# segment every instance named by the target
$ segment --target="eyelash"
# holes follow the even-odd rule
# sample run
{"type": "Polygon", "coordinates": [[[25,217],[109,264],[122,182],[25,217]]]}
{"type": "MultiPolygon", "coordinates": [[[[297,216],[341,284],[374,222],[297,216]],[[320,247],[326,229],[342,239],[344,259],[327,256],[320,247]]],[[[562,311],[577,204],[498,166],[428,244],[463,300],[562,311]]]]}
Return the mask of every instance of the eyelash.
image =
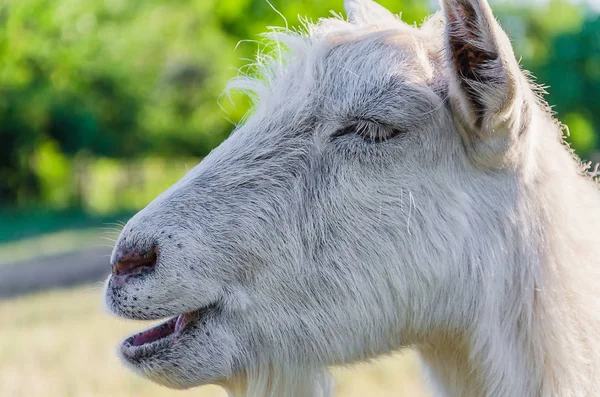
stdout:
{"type": "Polygon", "coordinates": [[[338,130],[333,136],[336,137],[352,134],[358,135],[368,142],[384,142],[403,133],[403,131],[388,125],[365,120],[359,120],[338,130]]]}

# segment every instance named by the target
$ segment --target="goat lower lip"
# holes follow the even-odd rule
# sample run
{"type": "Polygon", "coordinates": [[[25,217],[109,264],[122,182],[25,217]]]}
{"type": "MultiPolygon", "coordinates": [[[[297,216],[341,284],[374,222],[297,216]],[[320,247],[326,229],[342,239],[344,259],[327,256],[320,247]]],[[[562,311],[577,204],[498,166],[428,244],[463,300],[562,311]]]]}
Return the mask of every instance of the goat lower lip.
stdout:
{"type": "Polygon", "coordinates": [[[125,341],[131,346],[140,346],[153,343],[171,336],[179,334],[191,323],[197,319],[198,315],[198,311],[195,311],[182,314],[167,321],[157,326],[141,332],[130,337],[125,341]]]}
{"type": "Polygon", "coordinates": [[[124,341],[122,345],[121,350],[124,356],[129,359],[138,359],[149,356],[161,349],[171,345],[175,341],[176,337],[198,320],[203,310],[204,309],[188,312],[172,318],[154,327],[131,336],[124,341]]]}
{"type": "Polygon", "coordinates": [[[163,339],[175,333],[175,323],[179,317],[170,320],[158,326],[139,333],[131,337],[129,342],[131,346],[139,346],[155,342],[161,339],[163,339]]]}
{"type": "Polygon", "coordinates": [[[193,312],[185,313],[171,319],[155,327],[146,330],[129,337],[123,343],[121,350],[123,354],[127,359],[134,360],[149,356],[164,348],[169,346],[175,341],[176,337],[180,334],[192,323],[197,319],[197,311],[193,312]]]}

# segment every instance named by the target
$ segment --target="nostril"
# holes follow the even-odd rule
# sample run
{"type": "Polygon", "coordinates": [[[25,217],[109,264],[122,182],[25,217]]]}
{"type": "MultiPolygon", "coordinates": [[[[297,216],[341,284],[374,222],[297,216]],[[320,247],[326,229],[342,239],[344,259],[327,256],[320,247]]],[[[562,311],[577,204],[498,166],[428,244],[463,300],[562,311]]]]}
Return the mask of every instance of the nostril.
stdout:
{"type": "Polygon", "coordinates": [[[126,275],[133,274],[145,269],[151,269],[156,265],[157,259],[157,254],[156,249],[152,249],[151,251],[143,253],[139,251],[118,252],[112,265],[112,271],[114,275],[126,275]]]}

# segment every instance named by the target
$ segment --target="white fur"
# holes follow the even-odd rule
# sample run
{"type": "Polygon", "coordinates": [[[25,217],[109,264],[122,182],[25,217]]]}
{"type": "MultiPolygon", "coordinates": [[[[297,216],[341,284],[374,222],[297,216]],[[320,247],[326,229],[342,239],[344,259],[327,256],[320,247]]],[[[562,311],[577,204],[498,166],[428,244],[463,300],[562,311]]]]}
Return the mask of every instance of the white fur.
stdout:
{"type": "Polygon", "coordinates": [[[281,50],[258,61],[255,77],[239,77],[230,86],[251,91],[257,104],[245,124],[182,179],[129,221],[117,243],[116,250],[159,248],[159,261],[154,272],[118,288],[109,280],[105,294],[108,308],[127,318],[165,318],[212,304],[199,328],[187,334],[170,350],[127,365],[147,378],[170,387],[184,388],[211,383],[223,384],[233,396],[330,396],[333,389],[326,368],[375,358],[408,346],[417,347],[436,396],[596,396],[600,387],[600,291],[598,287],[600,252],[600,195],[597,187],[562,141],[561,129],[518,67],[508,41],[483,0],[444,0],[445,18],[468,15],[460,8],[469,3],[476,12],[478,35],[469,35],[459,23],[445,29],[444,18],[438,13],[418,28],[406,25],[369,0],[347,1],[353,23],[327,18],[301,32],[276,32],[269,35],[281,50]],[[499,53],[498,59],[485,65],[482,79],[465,83],[452,67],[452,34],[474,41],[477,49],[499,53]],[[360,129],[379,124],[384,131],[399,130],[403,133],[380,142],[368,142],[356,134],[335,135],[359,119],[360,129]],[[464,87],[477,86],[476,97],[464,87]]]}

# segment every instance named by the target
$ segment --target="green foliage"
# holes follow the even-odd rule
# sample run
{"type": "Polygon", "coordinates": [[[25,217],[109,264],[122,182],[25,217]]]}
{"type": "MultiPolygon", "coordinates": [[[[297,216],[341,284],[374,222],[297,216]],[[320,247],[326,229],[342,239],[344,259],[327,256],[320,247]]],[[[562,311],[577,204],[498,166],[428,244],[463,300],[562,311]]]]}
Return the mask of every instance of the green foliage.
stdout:
{"type": "Polygon", "coordinates": [[[600,130],[600,15],[593,19],[585,20],[579,31],[565,33],[553,38],[550,43],[550,49],[547,61],[537,67],[539,79],[550,86],[549,91],[549,102],[555,105],[555,109],[558,114],[570,116],[573,123],[569,123],[569,117],[565,118],[565,122],[570,126],[573,146],[582,155],[588,155],[594,150],[598,149],[600,130]]]}
{"type": "MultiPolygon", "coordinates": [[[[137,165],[144,164],[162,180],[149,182],[161,187],[180,175],[184,161],[204,156],[227,136],[232,127],[247,110],[247,102],[236,97],[236,107],[220,95],[226,83],[257,49],[259,36],[268,26],[284,26],[287,22],[264,0],[52,0],[4,0],[0,5],[0,182],[0,204],[24,207],[39,205],[57,209],[75,207],[102,212],[142,205],[140,201],[98,200],[97,195],[103,190],[114,193],[110,182],[116,175],[125,180],[135,180],[137,165]],[[180,160],[179,165],[169,165],[175,172],[159,173],[155,165],[160,157],[180,160]]],[[[600,18],[586,17],[583,9],[567,1],[552,0],[550,5],[533,9],[515,5],[499,10],[502,22],[513,35],[524,64],[550,86],[550,100],[558,112],[572,122],[572,143],[580,153],[587,154],[598,149],[600,120],[600,18]]],[[[342,1],[272,0],[274,7],[288,17],[290,26],[298,26],[298,20],[289,16],[301,15],[313,20],[329,14],[329,10],[342,11],[342,1]]],[[[402,11],[405,22],[421,21],[430,11],[422,0],[381,0],[394,12],[402,11]]],[[[134,185],[150,193],[147,187],[134,185]]]]}
{"type": "MultiPolygon", "coordinates": [[[[236,72],[228,66],[236,64],[234,52],[222,50],[235,47],[235,39],[224,32],[214,14],[218,1],[181,1],[177,2],[102,0],[89,1],[65,0],[50,2],[42,0],[6,1],[0,8],[0,76],[0,136],[4,144],[0,149],[0,201],[27,204],[39,198],[52,202],[45,187],[55,182],[66,164],[74,165],[73,159],[79,155],[122,158],[141,157],[150,154],[164,156],[203,156],[227,135],[228,123],[215,101],[226,80],[236,72]]],[[[66,191],[73,190],[68,177],[62,179],[66,191]]],[[[77,205],[76,191],[65,194],[75,201],[66,204],[77,205]]]]}
{"type": "Polygon", "coordinates": [[[500,9],[500,18],[506,28],[514,39],[516,54],[522,56],[522,64],[536,77],[538,82],[547,87],[548,94],[546,98],[561,121],[570,127],[570,136],[568,140],[579,155],[585,158],[600,148],[600,16],[596,14],[586,14],[584,7],[560,0],[551,0],[550,4],[527,9],[522,6],[500,9]]]}

